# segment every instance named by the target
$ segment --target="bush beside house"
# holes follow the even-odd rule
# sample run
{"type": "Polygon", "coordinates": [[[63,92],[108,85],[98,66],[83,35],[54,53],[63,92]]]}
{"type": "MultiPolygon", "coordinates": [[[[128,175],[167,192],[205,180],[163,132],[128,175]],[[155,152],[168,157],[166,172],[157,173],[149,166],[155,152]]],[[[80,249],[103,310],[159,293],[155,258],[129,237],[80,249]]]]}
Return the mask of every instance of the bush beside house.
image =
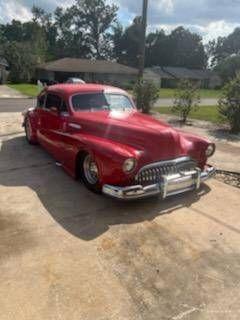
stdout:
{"type": "Polygon", "coordinates": [[[240,131],[240,74],[238,74],[237,77],[224,86],[222,97],[219,100],[219,111],[222,117],[224,117],[229,122],[231,129],[232,133],[239,133],[240,131]]]}

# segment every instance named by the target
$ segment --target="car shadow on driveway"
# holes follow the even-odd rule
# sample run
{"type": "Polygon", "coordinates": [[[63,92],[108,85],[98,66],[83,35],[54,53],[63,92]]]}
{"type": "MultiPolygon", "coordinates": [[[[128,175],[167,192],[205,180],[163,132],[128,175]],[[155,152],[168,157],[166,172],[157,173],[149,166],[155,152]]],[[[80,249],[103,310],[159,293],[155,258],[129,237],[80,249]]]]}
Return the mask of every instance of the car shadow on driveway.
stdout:
{"type": "Polygon", "coordinates": [[[29,146],[22,135],[12,139],[3,141],[0,153],[0,185],[11,187],[26,186],[35,192],[46,210],[60,226],[73,235],[87,241],[94,239],[104,233],[112,226],[120,224],[132,224],[145,221],[150,221],[159,215],[174,213],[175,210],[182,207],[189,207],[210,191],[210,189],[207,185],[203,184],[200,190],[173,197],[162,201],[158,198],[152,198],[143,200],[128,202],[122,202],[100,195],[93,194],[89,191],[79,182],[74,180],[70,177],[60,168],[55,166],[54,160],[40,147],[36,146],[29,146]]]}

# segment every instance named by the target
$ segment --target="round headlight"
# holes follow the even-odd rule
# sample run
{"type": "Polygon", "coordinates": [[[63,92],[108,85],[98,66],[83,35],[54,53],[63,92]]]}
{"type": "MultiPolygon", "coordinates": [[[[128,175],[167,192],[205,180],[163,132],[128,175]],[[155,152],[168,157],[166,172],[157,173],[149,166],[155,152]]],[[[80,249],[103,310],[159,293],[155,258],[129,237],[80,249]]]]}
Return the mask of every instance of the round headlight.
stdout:
{"type": "Polygon", "coordinates": [[[207,157],[210,157],[214,154],[215,150],[215,144],[209,144],[205,152],[207,157]]]}
{"type": "Polygon", "coordinates": [[[123,166],[123,170],[125,173],[129,173],[135,168],[136,164],[136,160],[134,158],[130,158],[126,160],[125,159],[123,166]]]}

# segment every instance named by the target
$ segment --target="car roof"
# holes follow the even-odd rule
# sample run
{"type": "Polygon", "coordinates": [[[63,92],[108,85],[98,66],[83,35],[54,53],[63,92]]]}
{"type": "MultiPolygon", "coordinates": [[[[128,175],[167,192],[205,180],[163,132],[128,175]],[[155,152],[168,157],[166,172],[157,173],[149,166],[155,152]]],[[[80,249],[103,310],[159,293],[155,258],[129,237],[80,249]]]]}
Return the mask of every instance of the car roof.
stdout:
{"type": "Polygon", "coordinates": [[[78,93],[96,92],[107,91],[122,93],[126,94],[127,93],[123,90],[119,88],[111,86],[98,84],[92,84],[88,83],[84,84],[73,84],[65,83],[63,84],[59,84],[48,86],[46,89],[47,92],[53,92],[58,93],[65,96],[69,96],[78,93]]]}

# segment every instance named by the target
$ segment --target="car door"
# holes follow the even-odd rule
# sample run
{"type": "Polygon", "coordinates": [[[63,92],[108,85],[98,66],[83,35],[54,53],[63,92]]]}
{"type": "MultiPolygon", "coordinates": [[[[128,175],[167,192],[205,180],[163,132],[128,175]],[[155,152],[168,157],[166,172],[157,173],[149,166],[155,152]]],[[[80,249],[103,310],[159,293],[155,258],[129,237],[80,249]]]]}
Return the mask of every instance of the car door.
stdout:
{"type": "Polygon", "coordinates": [[[63,133],[66,127],[66,123],[68,115],[66,105],[64,101],[61,96],[55,93],[47,93],[45,105],[42,110],[41,119],[41,129],[42,143],[47,150],[53,155],[56,160],[61,161],[63,157],[63,133]]]}

